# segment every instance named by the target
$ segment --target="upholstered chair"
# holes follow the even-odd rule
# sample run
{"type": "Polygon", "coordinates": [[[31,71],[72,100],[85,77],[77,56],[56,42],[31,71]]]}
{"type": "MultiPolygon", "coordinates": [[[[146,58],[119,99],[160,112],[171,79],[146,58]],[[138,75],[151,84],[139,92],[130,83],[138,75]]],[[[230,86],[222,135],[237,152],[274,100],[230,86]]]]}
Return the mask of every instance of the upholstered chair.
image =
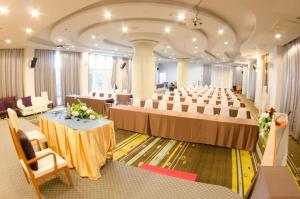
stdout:
{"type": "Polygon", "coordinates": [[[174,102],[173,106],[172,111],[182,112],[182,103],[180,102],[174,102]]]}
{"type": "Polygon", "coordinates": [[[197,104],[193,103],[191,103],[188,105],[188,109],[187,112],[197,113],[197,104]]]}
{"type": "Polygon", "coordinates": [[[247,109],[245,108],[240,108],[238,109],[237,118],[242,118],[247,119],[247,109]]]}

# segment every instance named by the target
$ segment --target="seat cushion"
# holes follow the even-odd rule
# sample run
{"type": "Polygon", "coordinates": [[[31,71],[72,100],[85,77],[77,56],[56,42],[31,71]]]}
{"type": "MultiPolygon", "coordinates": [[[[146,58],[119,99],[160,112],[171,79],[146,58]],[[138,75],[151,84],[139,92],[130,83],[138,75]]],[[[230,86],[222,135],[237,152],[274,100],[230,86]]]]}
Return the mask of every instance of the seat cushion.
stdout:
{"type": "MultiPolygon", "coordinates": [[[[44,175],[54,170],[54,164],[53,157],[54,156],[50,155],[46,157],[39,160],[38,159],[39,168],[37,171],[33,171],[33,175],[34,174],[36,178],[44,175]]],[[[50,153],[54,153],[56,157],[57,164],[57,168],[59,169],[63,167],[67,166],[67,162],[61,157],[50,149],[48,147],[47,149],[37,152],[36,151],[36,156],[39,157],[40,157],[46,154],[50,153]]]]}
{"type": "Polygon", "coordinates": [[[6,108],[10,108],[13,109],[17,108],[17,101],[15,96],[11,96],[13,97],[9,97],[5,98],[5,100],[6,108]]]}
{"type": "Polygon", "coordinates": [[[32,105],[31,96],[27,96],[29,97],[25,97],[21,98],[22,102],[25,107],[31,107],[32,105]]]}
{"type": "Polygon", "coordinates": [[[4,102],[4,100],[0,100],[0,111],[5,111],[6,110],[6,106],[4,102]]]}
{"type": "MultiPolygon", "coordinates": [[[[32,159],[36,157],[36,155],[34,151],[33,147],[28,137],[22,130],[18,130],[17,134],[21,145],[25,155],[26,159],[28,160],[32,159]]],[[[30,166],[32,170],[38,170],[38,162],[34,162],[29,165],[30,166]]]]}
{"type": "Polygon", "coordinates": [[[29,131],[25,132],[25,133],[30,140],[34,139],[38,139],[40,143],[40,144],[46,142],[46,138],[44,134],[37,130],[31,130],[33,131],[29,131]]]}

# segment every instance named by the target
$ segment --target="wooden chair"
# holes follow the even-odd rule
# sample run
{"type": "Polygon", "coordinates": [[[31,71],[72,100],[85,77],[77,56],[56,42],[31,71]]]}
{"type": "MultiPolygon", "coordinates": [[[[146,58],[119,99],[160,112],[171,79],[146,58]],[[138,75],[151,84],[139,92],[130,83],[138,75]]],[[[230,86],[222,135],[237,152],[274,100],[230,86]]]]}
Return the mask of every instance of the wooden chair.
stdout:
{"type": "Polygon", "coordinates": [[[49,148],[36,152],[36,158],[31,159],[27,160],[16,132],[9,120],[7,120],[11,136],[12,136],[13,142],[25,176],[28,183],[31,181],[37,193],[39,199],[41,199],[42,195],[39,188],[41,181],[54,175],[57,175],[59,171],[64,171],[70,185],[72,187],[72,180],[69,169],[65,160],[57,154],[50,149],[49,148]],[[31,170],[30,164],[37,161],[38,163],[38,170],[31,170]]]}

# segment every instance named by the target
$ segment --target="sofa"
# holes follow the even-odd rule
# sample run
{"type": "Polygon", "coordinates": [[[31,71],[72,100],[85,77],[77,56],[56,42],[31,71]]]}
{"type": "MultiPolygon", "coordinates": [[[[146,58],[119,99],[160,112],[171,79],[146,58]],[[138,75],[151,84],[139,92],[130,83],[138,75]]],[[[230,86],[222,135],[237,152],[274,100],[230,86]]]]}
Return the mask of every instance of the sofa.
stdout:
{"type": "Polygon", "coordinates": [[[20,110],[22,116],[25,116],[40,113],[48,111],[48,101],[46,100],[42,97],[37,97],[27,96],[29,97],[24,97],[18,100],[17,102],[17,106],[20,110]]]}
{"type": "Polygon", "coordinates": [[[18,115],[20,115],[20,111],[18,107],[17,106],[17,98],[15,96],[11,96],[11,97],[0,98],[0,118],[4,118],[7,117],[7,109],[10,108],[14,110],[18,115]]]}

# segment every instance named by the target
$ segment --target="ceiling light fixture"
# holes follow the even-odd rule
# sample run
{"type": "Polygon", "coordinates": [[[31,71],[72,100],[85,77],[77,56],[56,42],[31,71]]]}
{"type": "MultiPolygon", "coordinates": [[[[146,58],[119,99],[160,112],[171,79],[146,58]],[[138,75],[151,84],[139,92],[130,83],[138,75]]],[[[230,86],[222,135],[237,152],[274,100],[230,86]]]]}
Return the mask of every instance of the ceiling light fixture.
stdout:
{"type": "Polygon", "coordinates": [[[7,7],[2,6],[1,8],[0,6],[0,13],[1,15],[5,15],[8,14],[9,11],[7,7]]]}
{"type": "Polygon", "coordinates": [[[73,46],[72,44],[71,48],[75,48],[74,44],[73,46]]]}
{"type": "Polygon", "coordinates": [[[195,38],[193,38],[192,41],[195,42],[198,40],[195,38]]]}
{"type": "Polygon", "coordinates": [[[218,34],[222,35],[224,32],[224,30],[223,29],[219,29],[218,32],[218,34]]]}
{"type": "Polygon", "coordinates": [[[11,42],[11,40],[9,39],[5,39],[5,42],[8,44],[12,43],[11,42]]]}
{"type": "Polygon", "coordinates": [[[122,32],[125,33],[129,32],[128,31],[128,27],[127,26],[123,26],[122,28],[122,32]]]}
{"type": "Polygon", "coordinates": [[[61,43],[61,42],[64,40],[60,38],[58,39],[56,40],[61,43]]]}
{"type": "Polygon", "coordinates": [[[200,0],[194,7],[195,12],[196,10],[196,14],[195,16],[192,20],[192,22],[195,28],[196,27],[199,25],[202,25],[203,23],[199,16],[200,11],[201,7],[200,9],[200,4],[201,4],[203,0],[200,0]]]}
{"type": "Polygon", "coordinates": [[[280,33],[276,33],[278,34],[275,34],[275,38],[277,39],[281,39],[282,35],[280,33]]]}
{"type": "Polygon", "coordinates": [[[198,49],[198,46],[193,47],[196,49],[198,49]]]}
{"type": "Polygon", "coordinates": [[[97,36],[93,35],[91,37],[93,40],[97,38],[95,37],[97,36]]]}
{"type": "Polygon", "coordinates": [[[39,10],[35,9],[34,8],[31,12],[31,16],[35,18],[39,17],[40,15],[40,14],[39,10]]]}
{"type": "Polygon", "coordinates": [[[115,48],[114,51],[118,51],[118,48],[115,48]]]}
{"type": "Polygon", "coordinates": [[[226,40],[224,43],[224,45],[228,45],[229,44],[226,40]]]}
{"type": "Polygon", "coordinates": [[[111,12],[107,11],[104,12],[104,17],[107,19],[111,19],[111,12]]]}
{"type": "Polygon", "coordinates": [[[27,34],[31,34],[32,33],[32,29],[30,28],[26,28],[25,31],[27,34]]]}
{"type": "Polygon", "coordinates": [[[177,20],[180,22],[184,22],[185,18],[185,13],[183,12],[179,13],[177,16],[177,20]]]}
{"type": "Polygon", "coordinates": [[[169,49],[172,47],[168,46],[165,48],[169,49]]]}
{"type": "Polygon", "coordinates": [[[170,33],[171,32],[171,28],[167,26],[167,28],[166,26],[164,31],[166,32],[164,33],[170,33]]]}

